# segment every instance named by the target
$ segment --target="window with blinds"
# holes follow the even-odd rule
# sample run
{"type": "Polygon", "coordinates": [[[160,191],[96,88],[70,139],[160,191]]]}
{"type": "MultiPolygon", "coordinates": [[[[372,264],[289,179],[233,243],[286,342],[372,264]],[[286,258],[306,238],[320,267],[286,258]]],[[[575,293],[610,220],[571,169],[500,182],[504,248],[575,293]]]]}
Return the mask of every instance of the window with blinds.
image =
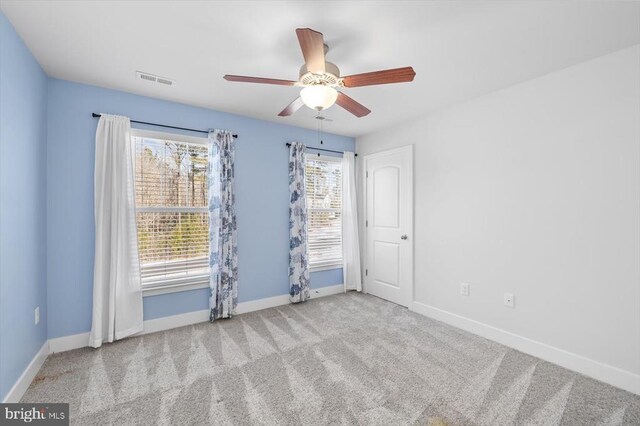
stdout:
{"type": "Polygon", "coordinates": [[[329,269],[333,267],[342,267],[342,190],[341,167],[340,159],[329,157],[315,157],[309,156],[305,163],[305,179],[307,199],[309,265],[311,269],[329,269]]]}
{"type": "Polygon", "coordinates": [[[136,208],[139,254],[143,288],[150,288],[205,283],[209,282],[209,244],[208,234],[209,230],[207,173],[208,153],[206,139],[190,138],[193,142],[172,139],[174,135],[166,135],[167,138],[146,137],[143,133],[134,133],[132,137],[135,147],[136,208]]]}

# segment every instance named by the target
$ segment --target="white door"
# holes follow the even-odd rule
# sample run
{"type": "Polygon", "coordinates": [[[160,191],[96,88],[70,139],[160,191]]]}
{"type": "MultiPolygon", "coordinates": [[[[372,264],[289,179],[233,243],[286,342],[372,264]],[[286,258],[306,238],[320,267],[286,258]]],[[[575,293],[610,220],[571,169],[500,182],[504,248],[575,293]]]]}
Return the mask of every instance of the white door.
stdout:
{"type": "Polygon", "coordinates": [[[413,146],[407,146],[401,148],[365,156],[366,202],[365,230],[367,239],[366,243],[365,292],[408,307],[412,300],[413,272],[413,146]]]}

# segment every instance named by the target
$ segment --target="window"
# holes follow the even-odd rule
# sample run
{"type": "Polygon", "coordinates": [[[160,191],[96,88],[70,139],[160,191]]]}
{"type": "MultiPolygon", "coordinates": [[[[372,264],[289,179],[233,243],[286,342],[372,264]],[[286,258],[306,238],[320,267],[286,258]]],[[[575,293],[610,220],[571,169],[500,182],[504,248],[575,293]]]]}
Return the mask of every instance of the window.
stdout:
{"type": "Polygon", "coordinates": [[[341,166],[340,159],[331,157],[313,157],[309,156],[306,160],[305,169],[305,180],[307,196],[309,265],[312,270],[332,269],[342,266],[342,193],[341,166]]]}
{"type": "Polygon", "coordinates": [[[142,286],[144,290],[191,285],[206,285],[209,280],[209,246],[208,186],[207,182],[208,148],[206,139],[135,130],[131,135],[135,146],[136,214],[142,286]]]}

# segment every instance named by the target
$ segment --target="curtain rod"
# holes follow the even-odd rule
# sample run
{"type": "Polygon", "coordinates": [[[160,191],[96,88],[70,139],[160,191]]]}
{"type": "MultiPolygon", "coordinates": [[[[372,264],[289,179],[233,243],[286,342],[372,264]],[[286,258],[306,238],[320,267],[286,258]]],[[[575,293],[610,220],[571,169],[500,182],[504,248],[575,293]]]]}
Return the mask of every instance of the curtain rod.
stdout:
{"type": "MultiPolygon", "coordinates": [[[[313,147],[309,146],[305,146],[305,149],[309,149],[318,151],[329,152],[333,153],[344,154],[344,151],[340,151],[327,149],[313,147]]],[[[286,143],[286,146],[289,147],[291,146],[291,143],[286,143]]],[[[358,155],[354,153],[354,157],[358,155]]]]}
{"type": "MultiPolygon", "coordinates": [[[[206,130],[201,130],[181,127],[166,125],[148,122],[139,121],[130,119],[130,122],[141,124],[154,126],[174,129],[183,130],[200,133],[208,134],[210,132],[206,130]]],[[[98,118],[96,117],[101,117],[101,114],[96,113],[92,113],[92,116],[98,118]]],[[[231,135],[235,138],[239,136],[236,134],[231,135]]]]}

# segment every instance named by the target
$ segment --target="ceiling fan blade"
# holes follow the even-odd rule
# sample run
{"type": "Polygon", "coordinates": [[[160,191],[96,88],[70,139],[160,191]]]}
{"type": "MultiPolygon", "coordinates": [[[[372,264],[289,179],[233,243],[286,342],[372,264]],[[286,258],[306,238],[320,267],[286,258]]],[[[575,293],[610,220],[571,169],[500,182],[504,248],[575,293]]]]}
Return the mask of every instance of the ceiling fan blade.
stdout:
{"type": "Polygon", "coordinates": [[[362,105],[343,93],[338,91],[338,95],[336,103],[340,106],[359,118],[368,115],[371,111],[367,108],[362,105]]]}
{"type": "Polygon", "coordinates": [[[233,75],[225,75],[223,78],[228,81],[239,82],[257,83],[277,85],[292,86],[297,82],[294,81],[277,79],[265,78],[254,77],[233,75]]]}
{"type": "Polygon", "coordinates": [[[412,67],[403,67],[405,68],[400,68],[364,73],[343,77],[343,83],[345,87],[357,87],[393,83],[408,82],[413,81],[414,77],[416,74],[412,67]]]}
{"type": "Polygon", "coordinates": [[[323,34],[308,28],[297,28],[296,32],[300,45],[305,61],[307,70],[314,74],[325,74],[325,58],[323,34]]]}
{"type": "Polygon", "coordinates": [[[279,116],[284,117],[292,115],[294,113],[304,105],[303,100],[299,97],[292,102],[283,110],[278,114],[279,116]]]}

